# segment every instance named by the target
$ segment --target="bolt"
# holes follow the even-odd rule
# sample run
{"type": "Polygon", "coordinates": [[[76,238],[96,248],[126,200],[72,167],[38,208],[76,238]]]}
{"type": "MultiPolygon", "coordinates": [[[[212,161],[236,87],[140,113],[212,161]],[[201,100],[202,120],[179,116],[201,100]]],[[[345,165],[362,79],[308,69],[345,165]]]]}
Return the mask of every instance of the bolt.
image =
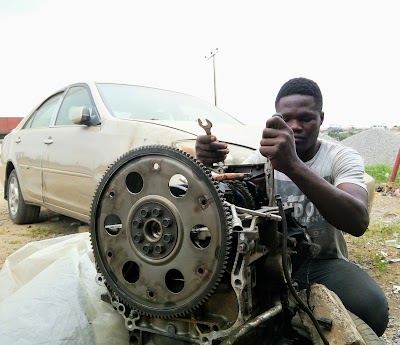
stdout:
{"type": "Polygon", "coordinates": [[[132,223],[134,227],[139,228],[141,228],[143,224],[142,219],[138,217],[139,218],[134,219],[133,223],[132,223]]]}
{"type": "Polygon", "coordinates": [[[164,242],[169,243],[173,240],[173,237],[172,233],[169,232],[169,233],[164,234],[163,238],[164,242]]]}
{"type": "Polygon", "coordinates": [[[162,222],[163,227],[167,227],[166,228],[172,225],[172,222],[170,218],[168,217],[167,217],[163,219],[162,222]]]}
{"type": "Polygon", "coordinates": [[[170,324],[168,324],[166,328],[167,333],[170,334],[174,334],[176,333],[176,329],[174,325],[170,324]]]}
{"type": "Polygon", "coordinates": [[[156,217],[161,217],[163,213],[163,210],[159,207],[155,207],[152,212],[152,214],[156,217]]]}
{"type": "Polygon", "coordinates": [[[247,246],[245,243],[240,243],[238,246],[238,251],[239,251],[241,252],[246,250],[247,246]]]}
{"type": "Polygon", "coordinates": [[[156,253],[159,254],[163,253],[165,248],[164,249],[164,245],[160,243],[156,245],[154,250],[155,250],[156,253]]]}
{"type": "Polygon", "coordinates": [[[147,207],[145,207],[141,209],[140,212],[141,215],[146,218],[149,217],[150,213],[150,209],[147,207]]]}
{"type": "Polygon", "coordinates": [[[135,233],[133,237],[134,242],[139,243],[141,243],[143,240],[143,234],[141,233],[135,233]]]}
{"type": "Polygon", "coordinates": [[[148,243],[144,245],[142,249],[144,253],[148,254],[152,252],[153,248],[152,244],[148,243]]]}

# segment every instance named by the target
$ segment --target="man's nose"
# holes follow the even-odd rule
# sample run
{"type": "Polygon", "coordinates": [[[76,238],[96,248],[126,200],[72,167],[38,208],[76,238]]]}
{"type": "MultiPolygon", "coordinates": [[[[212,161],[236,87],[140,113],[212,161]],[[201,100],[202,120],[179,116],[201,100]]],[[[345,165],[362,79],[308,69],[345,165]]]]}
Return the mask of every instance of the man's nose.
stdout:
{"type": "Polygon", "coordinates": [[[302,130],[302,123],[300,121],[293,119],[289,121],[288,120],[287,125],[294,131],[292,132],[297,132],[302,130]]]}

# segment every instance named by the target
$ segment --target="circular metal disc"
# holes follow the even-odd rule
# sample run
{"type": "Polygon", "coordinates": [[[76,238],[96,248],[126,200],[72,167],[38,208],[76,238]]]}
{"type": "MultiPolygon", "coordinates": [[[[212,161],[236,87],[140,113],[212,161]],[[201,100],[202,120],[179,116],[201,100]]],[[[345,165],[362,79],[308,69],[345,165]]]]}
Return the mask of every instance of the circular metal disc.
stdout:
{"type": "Polygon", "coordinates": [[[221,195],[207,170],[197,161],[181,151],[166,146],[148,146],[131,151],[115,162],[105,174],[94,196],[91,213],[91,235],[95,259],[99,270],[104,276],[107,287],[117,294],[124,303],[144,313],[166,317],[184,314],[195,308],[204,302],[216,287],[223,272],[228,249],[229,227],[227,220],[227,211],[223,205],[221,195]]]}

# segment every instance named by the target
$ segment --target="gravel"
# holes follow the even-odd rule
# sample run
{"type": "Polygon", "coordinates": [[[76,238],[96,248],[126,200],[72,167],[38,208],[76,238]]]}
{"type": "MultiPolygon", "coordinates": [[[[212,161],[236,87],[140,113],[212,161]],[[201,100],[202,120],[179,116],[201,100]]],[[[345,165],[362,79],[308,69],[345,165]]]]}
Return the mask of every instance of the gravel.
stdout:
{"type": "Polygon", "coordinates": [[[349,138],[342,140],[340,143],[346,146],[353,148],[359,152],[363,158],[366,165],[372,165],[381,164],[393,166],[400,148],[400,135],[397,135],[388,130],[380,128],[370,128],[372,129],[365,130],[349,137],[349,138]]]}
{"type": "Polygon", "coordinates": [[[390,316],[389,319],[388,328],[392,328],[393,330],[392,334],[391,334],[390,338],[385,335],[384,335],[380,338],[383,342],[386,345],[399,345],[400,343],[400,320],[397,318],[390,316]]]}

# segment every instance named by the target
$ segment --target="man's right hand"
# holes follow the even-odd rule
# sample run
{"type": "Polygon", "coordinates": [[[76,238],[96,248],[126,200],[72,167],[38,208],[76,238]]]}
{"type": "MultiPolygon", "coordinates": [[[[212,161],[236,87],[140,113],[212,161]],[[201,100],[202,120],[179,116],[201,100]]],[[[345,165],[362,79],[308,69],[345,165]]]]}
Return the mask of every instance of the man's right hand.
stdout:
{"type": "Polygon", "coordinates": [[[212,166],[212,164],[225,160],[229,152],[229,150],[226,143],[218,141],[214,135],[199,135],[197,137],[195,146],[196,152],[196,158],[201,162],[207,166],[212,166]]]}

